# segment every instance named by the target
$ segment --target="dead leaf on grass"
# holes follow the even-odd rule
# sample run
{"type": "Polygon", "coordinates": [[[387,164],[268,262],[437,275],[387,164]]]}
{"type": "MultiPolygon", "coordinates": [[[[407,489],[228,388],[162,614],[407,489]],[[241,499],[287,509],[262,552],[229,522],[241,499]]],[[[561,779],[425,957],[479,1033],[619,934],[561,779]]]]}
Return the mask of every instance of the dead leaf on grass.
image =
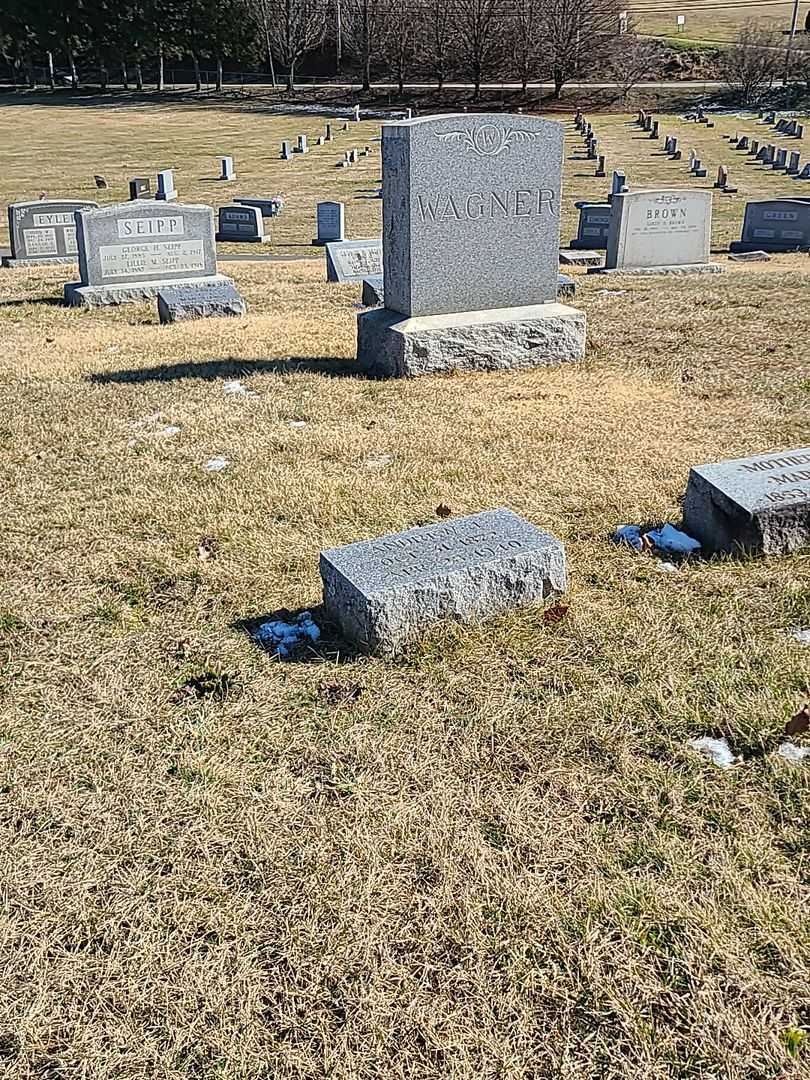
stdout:
{"type": "Polygon", "coordinates": [[[435,513],[438,518],[443,519],[451,516],[452,512],[451,508],[446,505],[442,503],[437,506],[435,510],[435,513]]]}
{"type": "Polygon", "coordinates": [[[206,560],[215,558],[219,549],[219,541],[213,537],[204,537],[198,542],[197,553],[200,560],[206,560]]]}
{"type": "Polygon", "coordinates": [[[233,680],[229,674],[211,671],[207,671],[190,678],[171,695],[172,703],[177,704],[193,698],[202,699],[211,697],[218,701],[224,700],[233,686],[233,680]]]}
{"type": "Polygon", "coordinates": [[[791,736],[804,733],[810,730],[810,704],[805,704],[793,718],[789,722],[785,728],[785,734],[791,736]]]}
{"type": "Polygon", "coordinates": [[[557,603],[543,612],[543,621],[545,625],[553,625],[558,623],[565,618],[569,611],[569,606],[557,603]]]}
{"type": "Polygon", "coordinates": [[[318,690],[319,696],[330,705],[349,703],[357,700],[364,691],[364,687],[355,683],[324,682],[319,685],[318,690]]]}

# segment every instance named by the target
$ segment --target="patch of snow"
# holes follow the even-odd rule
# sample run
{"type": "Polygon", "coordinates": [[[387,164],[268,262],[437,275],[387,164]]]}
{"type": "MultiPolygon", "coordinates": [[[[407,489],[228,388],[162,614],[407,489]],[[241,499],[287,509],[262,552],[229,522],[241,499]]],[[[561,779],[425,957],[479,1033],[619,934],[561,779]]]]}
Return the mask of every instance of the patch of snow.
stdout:
{"type": "Polygon", "coordinates": [[[207,460],[202,466],[203,470],[210,472],[218,472],[228,467],[229,463],[227,458],[220,456],[207,460]]]}
{"type": "Polygon", "coordinates": [[[789,741],[781,744],[777,750],[777,754],[785,760],[793,764],[802,764],[804,760],[810,758],[810,747],[801,747],[789,741]]]}
{"type": "Polygon", "coordinates": [[[706,736],[688,740],[687,745],[707,758],[720,768],[727,769],[735,765],[740,759],[734,756],[725,738],[719,739],[706,736]]]}

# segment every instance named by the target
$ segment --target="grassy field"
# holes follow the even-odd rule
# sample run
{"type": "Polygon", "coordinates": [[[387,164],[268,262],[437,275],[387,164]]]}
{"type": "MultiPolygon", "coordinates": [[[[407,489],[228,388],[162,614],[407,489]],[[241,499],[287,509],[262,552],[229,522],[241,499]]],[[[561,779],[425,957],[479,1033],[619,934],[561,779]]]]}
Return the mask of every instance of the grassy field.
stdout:
{"type": "MultiPolygon", "coordinates": [[[[733,41],[741,26],[749,20],[772,24],[781,29],[790,29],[794,0],[771,0],[760,4],[753,2],[744,4],[732,2],[724,5],[716,0],[690,0],[680,5],[669,0],[652,0],[634,6],[640,11],[632,16],[635,26],[644,33],[674,37],[684,42],[688,40],[727,42],[733,41]],[[678,32],[676,22],[677,14],[683,14],[686,18],[684,32],[678,32]]],[[[808,5],[804,1],[800,5],[799,29],[803,30],[808,5]]],[[[634,4],[627,7],[632,13],[634,4]]]]}
{"type": "MultiPolygon", "coordinates": [[[[334,123],[335,141],[318,148],[313,145],[328,118],[317,116],[283,116],[270,110],[267,100],[260,95],[237,102],[216,104],[172,102],[136,106],[100,98],[98,107],[77,107],[76,103],[32,105],[0,104],[0,125],[7,149],[0,177],[0,204],[37,198],[43,190],[49,197],[96,198],[102,205],[127,199],[129,177],[155,174],[161,168],[173,167],[180,200],[220,206],[240,195],[283,195],[286,201],[283,215],[270,225],[272,243],[261,248],[261,254],[308,255],[315,232],[315,202],[328,198],[346,202],[346,235],[357,239],[381,234],[381,203],[373,197],[380,184],[379,120],[351,124],[347,133],[334,123]],[[307,134],[312,151],[287,163],[279,159],[281,139],[295,140],[298,132],[307,134]],[[336,167],[346,148],[370,146],[373,153],[348,170],[336,167]],[[227,184],[217,182],[219,155],[234,155],[238,180],[227,184]],[[108,190],[97,192],[93,178],[97,172],[107,178],[108,190]]],[[[721,136],[737,132],[782,145],[778,137],[749,114],[717,118],[717,126],[710,130],[672,115],[660,115],[662,140],[653,144],[624,114],[591,115],[610,169],[624,169],[633,188],[668,185],[711,189],[719,164],[729,165],[738,196],[714,195],[714,245],[722,249],[740,235],[746,200],[810,194],[810,186],[763,167],[735,151],[721,136]],[[710,172],[704,181],[690,177],[687,158],[690,147],[695,149],[710,172]],[[677,135],[685,160],[671,163],[663,154],[663,135],[677,135]]],[[[562,235],[565,241],[576,234],[577,199],[603,200],[610,181],[594,177],[594,163],[588,161],[570,122],[564,186],[562,235]]],[[[222,254],[257,253],[255,246],[219,245],[222,254]]],[[[786,139],[784,145],[803,150],[803,161],[810,160],[809,144],[786,139]]],[[[5,214],[0,222],[0,245],[9,242],[5,214]]]]}
{"type": "MultiPolygon", "coordinates": [[[[11,1080],[393,1079],[516,1080],[771,1080],[810,1076],[809,769],[775,755],[786,723],[810,695],[810,653],[789,632],[810,625],[810,557],[692,563],[673,574],[607,541],[617,523],[676,520],[691,463],[808,443],[810,259],[786,255],[708,279],[577,279],[590,330],[586,362],[568,369],[374,384],[354,374],[356,286],[326,286],[321,261],[229,265],[250,306],[247,318],[160,327],[152,304],[87,312],[58,305],[65,268],[4,272],[0,300],[0,454],[4,511],[0,562],[0,1073],[11,1080]],[[572,576],[567,616],[553,622],[530,610],[475,627],[442,626],[396,661],[351,656],[329,636],[306,663],[280,664],[252,644],[243,622],[283,608],[318,607],[318,550],[432,520],[440,503],[460,514],[507,505],[565,541],[572,576]],[[688,738],[725,735],[741,762],[724,772],[688,749],[688,738]],[[224,381],[237,377],[253,395],[226,395],[224,381]],[[230,465],[214,475],[201,466],[221,454],[230,465]]],[[[34,149],[38,171],[11,154],[2,175],[3,197],[27,195],[33,175],[51,193],[87,193],[86,172],[112,168],[128,115],[70,111],[34,149]]],[[[123,178],[177,160],[180,194],[204,195],[192,178],[214,173],[213,150],[211,116],[151,122],[141,146],[131,130],[123,178]]],[[[234,116],[226,144],[250,190],[275,188],[279,131],[316,130],[316,123],[234,116]],[[247,131],[268,156],[251,162],[247,131]]],[[[283,241],[292,249],[311,233],[313,197],[335,193],[314,183],[307,195],[292,183],[283,241]]],[[[596,124],[643,168],[677,172],[613,120],[596,124]]],[[[353,235],[370,235],[380,206],[359,201],[348,215],[353,235]]],[[[718,204],[718,237],[737,230],[743,199],[718,204]]],[[[0,119],[17,148],[25,112],[6,109],[0,119]]],[[[749,170],[750,182],[783,189],[786,181],[749,170]]],[[[721,129],[696,134],[727,153],[721,129]]],[[[319,173],[360,185],[357,172],[319,173]]]]}

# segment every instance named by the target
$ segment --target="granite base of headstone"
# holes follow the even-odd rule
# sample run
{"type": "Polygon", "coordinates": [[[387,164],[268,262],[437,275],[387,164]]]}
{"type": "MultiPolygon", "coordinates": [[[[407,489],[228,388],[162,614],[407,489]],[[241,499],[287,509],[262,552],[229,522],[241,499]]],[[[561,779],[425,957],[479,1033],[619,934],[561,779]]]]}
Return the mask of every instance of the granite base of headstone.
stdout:
{"type": "Polygon", "coordinates": [[[702,465],[691,468],[684,503],[684,530],[700,541],[704,552],[782,555],[810,546],[810,446],[797,449],[702,465]]]}
{"type": "Polygon", "coordinates": [[[749,252],[733,253],[729,255],[729,260],[735,262],[747,262],[770,261],[772,256],[761,250],[754,250],[749,252]]]}
{"type": "Polygon", "coordinates": [[[321,552],[320,563],[325,611],[358,651],[393,655],[442,620],[470,623],[526,607],[543,605],[549,598],[562,594],[567,586],[565,551],[561,542],[507,509],[498,509],[321,552]]]}
{"type": "Polygon", "coordinates": [[[568,275],[562,274],[558,274],[557,297],[559,301],[572,299],[576,296],[577,286],[573,278],[568,275]]]}
{"type": "Polygon", "coordinates": [[[405,378],[456,371],[467,372],[521,369],[581,361],[585,354],[586,320],[584,313],[557,303],[545,303],[531,306],[414,317],[409,318],[387,308],[378,309],[358,315],[357,359],[362,370],[372,378],[405,378]]]}
{"type": "Polygon", "coordinates": [[[206,206],[174,203],[170,205],[135,201],[95,210],[80,210],[74,214],[81,281],[64,285],[64,300],[68,305],[88,307],[137,302],[154,298],[162,287],[175,284],[200,285],[233,285],[232,279],[217,273],[213,210],[206,206]]]}
{"type": "Polygon", "coordinates": [[[382,275],[373,275],[363,279],[362,286],[361,303],[366,307],[377,307],[384,304],[384,279],[382,275]]]}
{"type": "Polygon", "coordinates": [[[159,288],[157,292],[157,306],[160,323],[164,324],[211,317],[234,317],[244,315],[247,310],[245,300],[232,284],[212,284],[210,285],[170,285],[159,288]]]}
{"type": "Polygon", "coordinates": [[[568,266],[579,266],[590,267],[603,265],[604,261],[604,252],[595,250],[583,250],[561,249],[559,253],[559,260],[560,264],[568,266]]]}

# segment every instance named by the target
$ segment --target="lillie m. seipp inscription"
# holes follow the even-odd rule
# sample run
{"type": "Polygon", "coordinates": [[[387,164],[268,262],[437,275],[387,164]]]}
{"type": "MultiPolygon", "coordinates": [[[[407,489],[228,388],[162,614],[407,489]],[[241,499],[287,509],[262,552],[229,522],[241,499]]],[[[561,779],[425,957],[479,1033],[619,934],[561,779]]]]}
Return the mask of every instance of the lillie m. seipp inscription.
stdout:
{"type": "Polygon", "coordinates": [[[442,141],[460,143],[463,148],[485,157],[495,157],[513,145],[528,142],[541,136],[541,132],[533,130],[499,128],[495,125],[485,125],[477,128],[459,129],[442,133],[436,133],[435,137],[442,141]]]}

